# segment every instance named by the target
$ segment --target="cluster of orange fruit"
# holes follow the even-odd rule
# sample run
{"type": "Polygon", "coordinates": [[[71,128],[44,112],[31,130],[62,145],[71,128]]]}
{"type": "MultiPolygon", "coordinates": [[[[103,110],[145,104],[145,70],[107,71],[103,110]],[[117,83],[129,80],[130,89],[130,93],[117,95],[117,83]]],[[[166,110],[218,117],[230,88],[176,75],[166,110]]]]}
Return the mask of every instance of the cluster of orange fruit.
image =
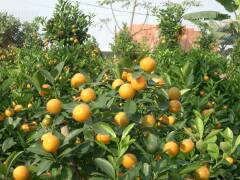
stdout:
{"type": "Polygon", "coordinates": [[[13,106],[14,107],[10,107],[6,109],[5,109],[4,113],[0,113],[0,122],[5,120],[5,118],[9,117],[13,117],[15,113],[19,113],[19,112],[23,111],[23,106],[19,104],[16,104],[14,101],[13,106]]]}

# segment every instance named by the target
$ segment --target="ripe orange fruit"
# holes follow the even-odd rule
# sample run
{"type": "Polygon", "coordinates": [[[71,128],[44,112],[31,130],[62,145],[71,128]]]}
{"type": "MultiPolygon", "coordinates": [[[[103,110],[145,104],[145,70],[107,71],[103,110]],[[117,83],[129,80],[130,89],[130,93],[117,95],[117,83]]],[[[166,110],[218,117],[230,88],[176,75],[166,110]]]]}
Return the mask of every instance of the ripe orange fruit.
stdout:
{"type": "Polygon", "coordinates": [[[153,80],[151,81],[154,81],[156,85],[156,86],[163,87],[165,84],[165,80],[161,77],[156,77],[151,79],[153,80]]]}
{"type": "Polygon", "coordinates": [[[202,166],[196,170],[195,174],[196,180],[208,180],[210,175],[209,169],[205,166],[202,166]]]}
{"type": "Polygon", "coordinates": [[[0,122],[5,120],[5,114],[4,113],[0,113],[0,122]]]}
{"type": "Polygon", "coordinates": [[[44,89],[49,89],[51,86],[48,84],[43,84],[42,87],[44,89]]]}
{"type": "Polygon", "coordinates": [[[26,133],[29,132],[31,131],[29,130],[31,130],[29,125],[26,123],[25,123],[21,125],[21,130],[26,133]]]}
{"type": "Polygon", "coordinates": [[[137,91],[139,91],[145,89],[147,83],[144,77],[145,76],[140,76],[136,79],[132,79],[131,82],[132,88],[136,90],[137,91]]]}
{"type": "Polygon", "coordinates": [[[117,79],[113,81],[112,85],[112,89],[115,89],[120,86],[124,84],[124,81],[120,79],[117,79]]]}
{"type": "Polygon", "coordinates": [[[171,87],[168,91],[168,96],[170,100],[179,100],[181,95],[181,94],[180,90],[176,87],[171,87]]]}
{"type": "Polygon", "coordinates": [[[14,180],[26,180],[28,179],[30,175],[29,176],[29,171],[27,167],[22,165],[18,166],[13,170],[13,176],[14,180]]]}
{"type": "Polygon", "coordinates": [[[57,152],[58,148],[59,148],[60,142],[58,138],[56,138],[58,137],[52,134],[48,134],[47,132],[47,136],[45,133],[46,136],[43,139],[42,145],[44,150],[48,152],[54,153],[57,152]]]}
{"type": "Polygon", "coordinates": [[[141,70],[145,71],[146,72],[151,72],[155,70],[156,66],[156,62],[153,58],[149,57],[147,57],[143,58],[140,62],[140,66],[141,70]]]}
{"type": "Polygon", "coordinates": [[[208,81],[209,80],[209,76],[205,74],[203,78],[205,80],[203,81],[208,81]]]}
{"type": "Polygon", "coordinates": [[[165,144],[163,149],[165,153],[166,152],[170,157],[175,157],[179,152],[179,148],[177,143],[173,141],[170,141],[165,144]]]}
{"type": "Polygon", "coordinates": [[[132,81],[133,77],[132,78],[132,73],[127,73],[127,81],[130,82],[132,81]]]}
{"type": "Polygon", "coordinates": [[[82,84],[86,82],[86,78],[85,75],[81,73],[78,73],[74,75],[71,80],[71,85],[73,88],[77,88],[82,84]]]}
{"type": "Polygon", "coordinates": [[[18,113],[22,111],[23,110],[23,106],[18,104],[19,105],[17,105],[14,107],[14,111],[18,113]]]}
{"type": "Polygon", "coordinates": [[[194,146],[194,144],[192,140],[190,139],[184,139],[180,144],[180,150],[184,153],[186,154],[191,152],[193,150],[194,146]]]}
{"type": "Polygon", "coordinates": [[[83,90],[82,90],[80,94],[80,99],[85,102],[90,102],[96,99],[96,95],[94,90],[91,88],[87,88],[83,90]]]}
{"type": "Polygon", "coordinates": [[[5,110],[5,116],[8,117],[12,117],[14,114],[14,110],[10,108],[9,108],[5,110]]]}
{"type": "Polygon", "coordinates": [[[78,105],[73,109],[72,114],[73,119],[79,122],[84,122],[88,120],[91,116],[91,112],[90,108],[87,104],[81,103],[83,104],[78,105]]]}
{"type": "Polygon", "coordinates": [[[228,156],[224,159],[230,164],[228,165],[232,165],[234,163],[234,159],[230,156],[228,156]]]}
{"type": "Polygon", "coordinates": [[[121,76],[122,80],[127,81],[127,77],[128,73],[127,71],[123,71],[121,76]]]}
{"type": "Polygon", "coordinates": [[[127,114],[124,112],[120,112],[116,114],[114,118],[116,124],[121,127],[127,126],[129,124],[129,120],[127,114]]]}
{"type": "Polygon", "coordinates": [[[208,116],[212,114],[215,110],[212,108],[208,109],[203,110],[201,114],[204,116],[208,116]]]}
{"type": "Polygon", "coordinates": [[[205,91],[203,90],[200,91],[200,96],[205,96],[205,91]]]}
{"type": "Polygon", "coordinates": [[[46,115],[42,121],[42,124],[46,127],[50,126],[52,124],[52,120],[51,117],[52,116],[46,115]]]}
{"type": "Polygon", "coordinates": [[[160,122],[161,121],[166,124],[169,125],[173,125],[175,122],[175,117],[173,116],[167,116],[169,117],[165,116],[163,116],[160,118],[160,122]]]}
{"type": "Polygon", "coordinates": [[[155,119],[153,115],[148,115],[144,116],[144,117],[142,121],[143,128],[144,127],[153,127],[155,123],[155,119]]]}
{"type": "Polygon", "coordinates": [[[58,99],[52,99],[48,101],[46,107],[47,111],[52,114],[56,114],[55,115],[60,113],[62,110],[62,102],[58,99]]]}
{"type": "Polygon", "coordinates": [[[181,109],[181,105],[180,101],[176,100],[171,100],[169,103],[169,111],[173,113],[176,113],[180,111],[181,109]]]}
{"type": "Polygon", "coordinates": [[[136,165],[137,161],[137,159],[135,155],[131,153],[127,153],[123,156],[122,161],[123,168],[124,166],[126,169],[130,169],[134,167],[136,165]]]}
{"type": "Polygon", "coordinates": [[[132,99],[135,95],[136,92],[133,88],[131,84],[127,83],[126,83],[122,85],[121,85],[119,89],[119,93],[120,97],[121,97],[126,100],[132,99]]]}
{"type": "Polygon", "coordinates": [[[50,132],[47,133],[43,134],[41,137],[41,141],[43,141],[49,137],[54,135],[50,132]]]}
{"type": "Polygon", "coordinates": [[[96,140],[103,143],[104,144],[109,144],[110,142],[110,136],[108,135],[101,134],[97,134],[96,136],[96,140]]]}

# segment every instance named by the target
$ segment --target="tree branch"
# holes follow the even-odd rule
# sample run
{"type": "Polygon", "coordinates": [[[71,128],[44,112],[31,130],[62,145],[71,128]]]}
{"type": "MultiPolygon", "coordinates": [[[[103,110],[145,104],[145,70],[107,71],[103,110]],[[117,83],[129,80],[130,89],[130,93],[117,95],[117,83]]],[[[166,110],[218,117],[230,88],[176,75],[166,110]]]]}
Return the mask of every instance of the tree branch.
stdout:
{"type": "Polygon", "coordinates": [[[114,12],[112,5],[112,3],[110,3],[111,10],[115,23],[117,26],[120,31],[121,29],[121,27],[119,25],[114,12]]]}
{"type": "Polygon", "coordinates": [[[133,8],[130,22],[130,33],[132,33],[132,29],[134,18],[137,5],[137,0],[134,0],[133,8]]]}

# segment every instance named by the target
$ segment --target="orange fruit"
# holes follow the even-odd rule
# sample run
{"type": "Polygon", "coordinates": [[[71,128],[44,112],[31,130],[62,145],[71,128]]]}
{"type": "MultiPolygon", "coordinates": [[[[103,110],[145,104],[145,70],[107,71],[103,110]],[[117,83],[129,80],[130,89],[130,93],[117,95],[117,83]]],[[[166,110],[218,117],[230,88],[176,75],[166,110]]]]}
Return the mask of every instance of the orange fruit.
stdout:
{"type": "Polygon", "coordinates": [[[4,113],[0,113],[0,122],[5,120],[5,114],[4,113]]]}
{"type": "Polygon", "coordinates": [[[144,127],[153,127],[155,123],[155,119],[153,115],[148,115],[144,116],[144,117],[142,121],[143,128],[144,127]]]}
{"type": "Polygon", "coordinates": [[[48,84],[43,84],[42,87],[44,89],[49,89],[50,87],[50,85],[48,84]]]}
{"type": "Polygon", "coordinates": [[[160,122],[161,121],[166,124],[169,125],[173,125],[175,122],[175,117],[174,116],[170,116],[166,117],[168,116],[164,116],[160,118],[160,122]]]}
{"type": "Polygon", "coordinates": [[[145,76],[140,76],[136,79],[132,79],[131,82],[132,88],[136,90],[137,91],[139,91],[145,89],[147,83],[144,77],[145,76]]]}
{"type": "Polygon", "coordinates": [[[232,165],[234,163],[234,159],[232,157],[228,156],[224,159],[230,164],[228,165],[232,165]]]}
{"type": "Polygon", "coordinates": [[[46,107],[47,111],[52,114],[56,114],[55,115],[60,113],[62,110],[62,102],[58,99],[52,99],[48,101],[46,107]]]}
{"type": "Polygon", "coordinates": [[[202,166],[196,170],[195,174],[196,180],[208,180],[210,175],[209,169],[205,166],[202,166]]]}
{"type": "Polygon", "coordinates": [[[121,76],[122,80],[127,81],[127,77],[128,73],[127,71],[123,71],[121,76]]]}
{"type": "Polygon", "coordinates": [[[120,79],[117,79],[113,81],[112,85],[112,89],[115,89],[120,86],[124,84],[124,81],[120,79]]]}
{"type": "Polygon", "coordinates": [[[54,153],[57,152],[58,148],[59,148],[60,142],[58,138],[57,137],[57,136],[51,134],[51,135],[47,133],[47,134],[43,140],[42,145],[44,150],[48,152],[54,153]]]}
{"type": "Polygon", "coordinates": [[[50,132],[47,133],[43,134],[41,137],[41,141],[43,141],[49,137],[54,135],[50,132]]]}
{"type": "Polygon", "coordinates": [[[131,84],[127,83],[126,83],[122,85],[121,85],[119,89],[119,93],[120,97],[121,97],[126,100],[127,100],[131,99],[135,96],[136,92],[133,88],[131,84]]]}
{"type": "Polygon", "coordinates": [[[18,166],[13,170],[13,176],[14,180],[25,180],[29,179],[29,171],[27,167],[22,165],[18,166]]]}
{"type": "Polygon", "coordinates": [[[201,114],[204,116],[208,116],[212,114],[215,110],[212,108],[208,109],[203,110],[201,114]]]}
{"type": "Polygon", "coordinates": [[[146,72],[151,72],[155,70],[156,66],[156,62],[153,58],[149,57],[147,57],[143,58],[140,62],[140,69],[146,72]]]}
{"type": "Polygon", "coordinates": [[[103,143],[104,144],[109,144],[110,142],[110,136],[108,135],[101,134],[97,134],[96,136],[96,140],[103,143]]]}
{"type": "Polygon", "coordinates": [[[194,144],[192,140],[190,139],[184,139],[180,144],[180,150],[184,153],[186,154],[191,152],[193,150],[194,146],[194,144]]]}
{"type": "Polygon", "coordinates": [[[205,80],[203,81],[208,81],[209,80],[209,76],[208,75],[204,75],[203,79],[205,80]]]}
{"type": "Polygon", "coordinates": [[[18,104],[19,105],[17,105],[14,107],[14,111],[18,113],[22,111],[23,110],[23,106],[18,104]]]}
{"type": "Polygon", "coordinates": [[[81,84],[86,83],[86,79],[85,75],[81,73],[78,73],[74,75],[71,79],[71,86],[74,88],[78,88],[81,84]]]}
{"type": "Polygon", "coordinates": [[[85,102],[90,102],[96,99],[96,95],[95,91],[91,88],[87,88],[87,89],[82,90],[80,94],[80,99],[85,102]]]}
{"type": "Polygon", "coordinates": [[[180,101],[176,100],[171,100],[169,103],[169,111],[173,113],[176,113],[180,111],[181,109],[181,105],[180,101]]]}
{"type": "Polygon", "coordinates": [[[124,166],[126,169],[130,169],[134,167],[136,165],[137,161],[137,159],[135,155],[131,153],[127,153],[123,156],[122,161],[123,168],[124,166]]]}
{"type": "Polygon", "coordinates": [[[40,91],[39,94],[40,96],[44,96],[48,93],[45,91],[40,91]]]}
{"type": "Polygon", "coordinates": [[[8,117],[12,117],[14,114],[14,110],[10,108],[9,108],[5,110],[5,116],[8,117]]]}
{"type": "Polygon", "coordinates": [[[200,91],[200,96],[205,96],[205,91],[203,90],[200,91]]]}
{"type": "Polygon", "coordinates": [[[170,141],[165,144],[163,149],[165,153],[166,153],[171,157],[175,157],[179,152],[179,147],[177,143],[173,141],[170,141]]]}
{"type": "Polygon", "coordinates": [[[132,78],[132,73],[128,73],[127,76],[127,81],[130,82],[132,81],[133,77],[132,78]]]}
{"type": "Polygon", "coordinates": [[[26,123],[25,123],[21,125],[21,130],[24,132],[30,132],[30,130],[31,130],[29,125],[26,123]]]}
{"type": "Polygon", "coordinates": [[[90,108],[87,104],[81,103],[83,104],[78,105],[75,107],[74,108],[72,112],[72,115],[73,119],[79,122],[84,122],[88,120],[91,116],[91,112],[90,108]]]}
{"type": "Polygon", "coordinates": [[[179,100],[181,95],[181,94],[180,90],[176,87],[171,87],[168,91],[168,96],[170,100],[179,100]]]}
{"type": "Polygon", "coordinates": [[[50,126],[52,124],[52,120],[51,117],[52,116],[46,115],[42,121],[42,124],[46,127],[50,126]]]}
{"type": "Polygon", "coordinates": [[[116,114],[114,118],[116,124],[121,127],[127,126],[129,124],[129,120],[127,114],[124,112],[120,112],[116,114]]]}
{"type": "Polygon", "coordinates": [[[165,84],[165,80],[161,77],[156,77],[151,79],[153,80],[151,81],[154,81],[156,86],[163,87],[165,84]]]}
{"type": "Polygon", "coordinates": [[[32,104],[30,102],[28,105],[28,108],[32,108],[32,104]]]}

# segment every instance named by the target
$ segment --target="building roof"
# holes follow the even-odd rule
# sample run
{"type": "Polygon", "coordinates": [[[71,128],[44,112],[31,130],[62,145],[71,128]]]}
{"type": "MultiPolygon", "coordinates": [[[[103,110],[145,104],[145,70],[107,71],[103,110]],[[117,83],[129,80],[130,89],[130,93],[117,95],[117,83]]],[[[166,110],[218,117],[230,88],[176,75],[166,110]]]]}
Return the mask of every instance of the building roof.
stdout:
{"type": "MultiPolygon", "coordinates": [[[[159,36],[160,30],[158,25],[154,25],[144,24],[146,25],[139,24],[135,24],[134,26],[133,24],[132,31],[133,39],[137,41],[138,42],[143,42],[147,44],[150,48],[153,48],[159,41],[159,36]]],[[[183,49],[183,50],[187,51],[194,46],[201,33],[197,30],[193,28],[185,26],[183,32],[183,33],[180,38],[180,44],[183,49]]]]}

